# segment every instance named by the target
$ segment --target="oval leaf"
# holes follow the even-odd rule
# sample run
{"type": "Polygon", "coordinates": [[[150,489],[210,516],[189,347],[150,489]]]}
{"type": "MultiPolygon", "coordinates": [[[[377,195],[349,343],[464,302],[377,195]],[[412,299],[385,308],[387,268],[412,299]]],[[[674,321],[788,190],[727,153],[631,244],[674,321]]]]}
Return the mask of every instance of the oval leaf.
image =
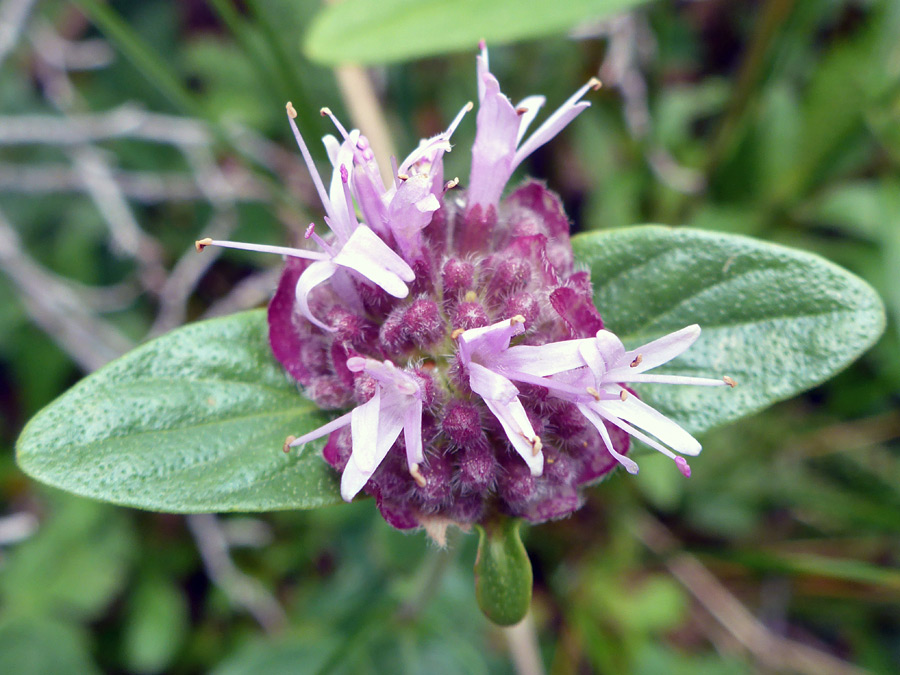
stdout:
{"type": "Polygon", "coordinates": [[[563,32],[582,21],[600,19],[642,4],[648,0],[572,0],[564,4],[554,0],[532,0],[524,4],[519,0],[457,0],[451,3],[444,0],[345,0],[324,7],[314,19],[306,37],[304,48],[308,57],[326,65],[345,63],[374,64],[407,60],[459,50],[475,50],[479,40],[485,39],[491,46],[563,32]]]}
{"type": "Polygon", "coordinates": [[[260,310],[189,325],[146,344],[92,374],[39,413],[26,427],[17,444],[18,463],[26,473],[41,481],[84,496],[141,508],[174,512],[253,511],[314,507],[341,502],[336,474],[312,448],[287,456],[280,450],[287,434],[301,435],[327,421],[314,404],[303,397],[270,353],[265,312],[260,310]]]}
{"type": "Polygon", "coordinates": [[[735,389],[663,385],[649,385],[637,388],[648,402],[695,433],[757,411],[820,383],[848,365],[875,342],[884,329],[884,307],[874,290],[859,278],[819,256],[739,236],[681,228],[646,226],[577,235],[573,240],[576,258],[590,268],[595,291],[594,300],[608,328],[632,348],[693,323],[701,325],[701,337],[682,357],[654,371],[711,377],[729,375],[739,383],[735,389]]]}

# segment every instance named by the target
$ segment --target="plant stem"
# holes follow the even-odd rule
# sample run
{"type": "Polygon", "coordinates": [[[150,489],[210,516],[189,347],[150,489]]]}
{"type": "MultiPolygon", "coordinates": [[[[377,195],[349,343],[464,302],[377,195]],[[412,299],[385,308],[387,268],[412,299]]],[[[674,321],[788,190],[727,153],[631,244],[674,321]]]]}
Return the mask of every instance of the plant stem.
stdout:
{"type": "Polygon", "coordinates": [[[765,57],[779,29],[789,15],[794,5],[795,0],[767,0],[762,10],[757,27],[753,34],[742,63],[733,95],[713,141],[707,160],[705,173],[708,177],[725,158],[733,143],[735,130],[742,119],[766,61],[765,57]]]}
{"type": "Polygon", "coordinates": [[[518,675],[544,675],[545,671],[541,657],[537,632],[531,612],[519,623],[502,629],[508,646],[515,670],[518,675]]]}

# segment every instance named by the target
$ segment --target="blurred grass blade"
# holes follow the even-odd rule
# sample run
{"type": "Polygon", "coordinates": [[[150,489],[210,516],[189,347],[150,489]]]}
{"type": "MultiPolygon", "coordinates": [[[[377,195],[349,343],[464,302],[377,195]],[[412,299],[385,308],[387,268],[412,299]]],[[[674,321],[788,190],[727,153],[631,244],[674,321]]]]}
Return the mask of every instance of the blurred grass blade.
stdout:
{"type": "Polygon", "coordinates": [[[648,0],[573,0],[565,4],[552,0],[534,0],[524,3],[519,0],[458,0],[454,2],[443,0],[344,0],[324,7],[314,20],[306,37],[304,48],[310,59],[329,65],[344,63],[374,64],[410,60],[454,51],[475,50],[480,39],[485,39],[490,46],[565,32],[581,22],[605,18],[643,4],[648,0]]]}
{"type": "Polygon", "coordinates": [[[79,6],[87,16],[111,41],[115,43],[125,56],[151,82],[181,111],[190,115],[201,118],[205,117],[203,110],[195,98],[184,86],[172,70],[134,31],[115,11],[106,4],[95,0],[75,0],[75,4],[79,6]]]}

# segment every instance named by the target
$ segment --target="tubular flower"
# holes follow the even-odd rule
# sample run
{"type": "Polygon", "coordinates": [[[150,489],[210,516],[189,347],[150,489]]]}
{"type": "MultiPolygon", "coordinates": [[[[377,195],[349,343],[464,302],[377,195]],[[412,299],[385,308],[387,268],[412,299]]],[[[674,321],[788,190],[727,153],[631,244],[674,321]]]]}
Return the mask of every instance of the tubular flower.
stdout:
{"type": "Polygon", "coordinates": [[[324,139],[333,170],[328,192],[312,165],[307,147],[290,121],[323,203],[331,235],[321,238],[309,231],[321,251],[200,240],[198,247],[215,244],[286,254],[286,266],[268,311],[270,343],[274,354],[311,400],[323,408],[350,410],[327,425],[284,444],[288,452],[327,435],[323,457],[342,474],[341,495],[349,501],[361,492],[373,495],[385,520],[401,530],[436,523],[472,524],[501,513],[540,522],[569,514],[582,504],[582,489],[622,464],[631,471],[630,436],[634,436],[667,453],[695,454],[699,447],[688,434],[637,399],[626,386],[645,381],[700,384],[710,382],[645,373],[687,349],[698,329],[691,327],[629,353],[605,327],[595,306],[589,274],[575,269],[567,219],[558,197],[539,182],[527,181],[501,198],[514,168],[589,105],[579,99],[597,82],[590,81],[523,141],[544,99],[530,96],[514,109],[488,68],[487,51],[483,47],[477,64],[479,109],[468,191],[457,188],[457,179],[445,183],[442,161],[452,134],[472,105],[465,106],[445,132],[424,141],[393,170],[393,182],[385,187],[367,140],[356,130],[347,132],[326,108],[339,134],[324,139]]]}
{"type": "Polygon", "coordinates": [[[543,469],[542,442],[535,432],[524,408],[518,397],[519,391],[508,378],[492,369],[491,365],[509,346],[512,337],[523,332],[524,316],[518,315],[508,320],[499,322],[486,327],[467,330],[458,335],[460,359],[469,371],[468,383],[473,392],[480,396],[490,411],[500,423],[509,442],[527,464],[533,476],[541,476],[543,469]]]}
{"type": "Polygon", "coordinates": [[[351,426],[352,451],[342,474],[341,493],[344,500],[351,501],[370,478],[403,431],[409,472],[419,483],[423,480],[418,468],[424,458],[422,443],[422,420],[423,386],[417,378],[396,368],[389,360],[384,362],[358,357],[347,358],[346,367],[350,372],[367,374],[373,382],[371,398],[351,411],[314,431],[298,438],[289,438],[285,445],[287,451],[294,446],[301,445],[347,426],[351,426]]]}
{"type": "Polygon", "coordinates": [[[667,335],[634,350],[626,351],[620,339],[609,331],[601,330],[592,338],[562,341],[538,346],[521,345],[506,349],[496,355],[493,367],[508,379],[536,384],[547,388],[550,395],[574,403],[578,409],[597,430],[610,454],[632,474],[639,472],[635,461],[616,452],[605,424],[610,423],[672,459],[685,476],[690,476],[690,468],[686,460],[671,451],[695,457],[702,449],[698,441],[680,426],[642,401],[623,385],[627,383],[656,383],[703,386],[736,386],[729,376],[721,379],[645,374],[650,370],[675,358],[687,350],[700,335],[701,328],[695,324],[667,335]]]}
{"type": "MultiPolygon", "coordinates": [[[[408,283],[416,279],[412,267],[387,244],[396,241],[407,256],[419,243],[419,231],[426,226],[439,206],[430,182],[424,190],[421,182],[428,179],[427,171],[417,172],[412,180],[397,180],[399,185],[386,190],[381,182],[377,165],[366,140],[357,130],[347,133],[326,108],[322,113],[332,117],[345,139],[341,144],[331,135],[324,138],[333,166],[330,188],[327,192],[306,145],[295,123],[296,112],[289,102],[287,108],[289,122],[326,213],[325,220],[334,234],[329,242],[317,237],[311,224],[305,238],[313,238],[323,251],[205,239],[199,240],[196,245],[199,251],[209,245],[272,253],[313,261],[303,271],[295,284],[296,307],[307,320],[324,330],[330,330],[329,326],[314,315],[308,304],[313,289],[345,270],[351,270],[396,298],[405,298],[409,293],[408,283]],[[351,181],[357,171],[361,175],[354,181],[358,201],[373,227],[360,223],[357,218],[351,181]]],[[[426,162],[450,149],[449,138],[470,106],[466,106],[447,131],[426,142],[405,161],[401,168],[409,170],[418,163],[426,162]]],[[[347,305],[359,307],[360,303],[354,284],[343,275],[332,287],[347,305]]]]}

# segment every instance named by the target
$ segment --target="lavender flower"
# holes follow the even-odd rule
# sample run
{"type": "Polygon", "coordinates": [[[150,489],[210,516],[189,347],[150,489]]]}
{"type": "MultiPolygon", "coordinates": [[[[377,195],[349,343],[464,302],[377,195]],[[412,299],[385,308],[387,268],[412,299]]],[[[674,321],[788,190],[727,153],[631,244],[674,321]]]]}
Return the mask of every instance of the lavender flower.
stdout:
{"type": "MultiPolygon", "coordinates": [[[[734,380],[727,376],[720,379],[665,375],[650,375],[645,372],[673,359],[686,351],[700,335],[701,329],[695,324],[665,336],[631,351],[626,351],[621,341],[611,331],[599,330],[594,338],[562,341],[538,346],[522,345],[508,348],[505,344],[493,352],[490,367],[498,378],[532,383],[547,388],[551,396],[572,402],[597,430],[610,454],[632,474],[639,472],[635,461],[616,452],[605,425],[610,423],[674,460],[679,469],[686,477],[690,477],[690,467],[685,459],[674,454],[670,448],[682,454],[692,456],[699,454],[701,447],[698,441],[681,427],[642,401],[623,385],[627,383],[657,383],[704,386],[736,386],[734,380]],[[637,428],[648,432],[660,440],[655,440],[637,428]]],[[[460,336],[461,344],[467,340],[468,331],[460,336]]]]}
{"type": "Polygon", "coordinates": [[[492,367],[508,349],[511,337],[523,332],[524,316],[519,315],[486,327],[470,329],[458,334],[459,356],[469,373],[469,385],[473,392],[480,396],[490,411],[500,423],[509,442],[526,463],[534,476],[541,476],[543,469],[542,442],[535,432],[524,408],[518,397],[519,392],[506,376],[492,367]]]}
{"type": "Polygon", "coordinates": [[[417,378],[396,368],[389,360],[384,362],[358,357],[347,358],[346,366],[352,373],[365,373],[373,380],[374,386],[371,398],[351,411],[314,431],[298,438],[288,437],[284,447],[289,452],[291,446],[301,445],[347,426],[351,426],[352,452],[342,474],[341,493],[344,500],[351,501],[370,478],[403,430],[409,473],[421,484],[424,480],[417,469],[424,458],[422,443],[422,417],[423,387],[417,378]]]}
{"type": "Polygon", "coordinates": [[[594,304],[589,274],[574,268],[568,221],[558,197],[536,181],[528,181],[500,199],[515,168],[590,104],[580,99],[599,83],[592,79],[523,141],[544,99],[529,96],[515,108],[501,92],[483,45],[477,64],[479,107],[468,192],[456,188],[457,180],[444,183],[442,159],[452,134],[472,105],[465,106],[445,132],[425,141],[394,169],[392,185],[385,186],[367,141],[357,130],[348,131],[325,109],[341,136],[323,139],[334,170],[327,194],[288,107],[292,128],[323,203],[331,234],[321,238],[309,231],[321,251],[199,240],[198,249],[211,244],[286,255],[286,266],[268,311],[272,352],[307,395],[323,409],[353,409],[315,431],[285,441],[286,452],[328,435],[322,454],[342,474],[341,493],[348,502],[361,492],[373,495],[385,520],[400,529],[454,522],[465,526],[500,513],[540,522],[569,514],[582,504],[582,487],[597,481],[620,464],[633,473],[637,466],[628,456],[631,435],[675,459],[686,476],[690,469],[678,454],[697,454],[700,445],[684,430],[638,399],[627,385],[640,382],[716,385],[734,382],[646,373],[685,351],[700,332],[695,325],[629,352],[605,326],[594,304]]]}

